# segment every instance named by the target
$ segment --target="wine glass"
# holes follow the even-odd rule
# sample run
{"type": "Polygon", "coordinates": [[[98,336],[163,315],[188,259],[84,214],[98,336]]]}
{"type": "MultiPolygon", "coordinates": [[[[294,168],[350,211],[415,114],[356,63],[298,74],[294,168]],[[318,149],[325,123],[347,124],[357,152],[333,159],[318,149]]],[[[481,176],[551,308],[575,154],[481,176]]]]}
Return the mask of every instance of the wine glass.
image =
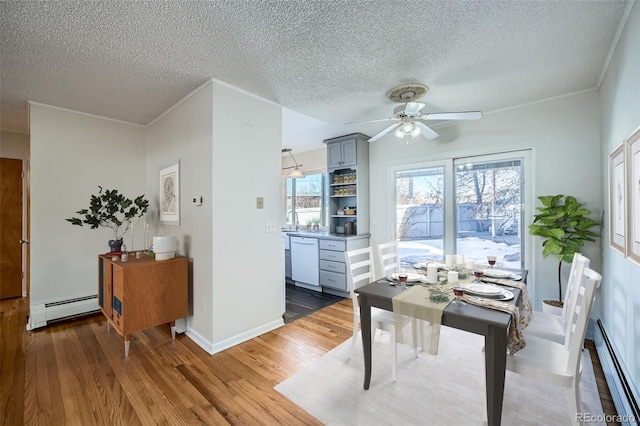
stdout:
{"type": "Polygon", "coordinates": [[[474,283],[481,283],[481,278],[485,277],[484,276],[484,271],[482,270],[475,270],[473,271],[475,278],[474,283]]]}
{"type": "Polygon", "coordinates": [[[401,285],[403,289],[407,289],[406,283],[408,278],[408,275],[405,273],[400,273],[399,275],[398,273],[398,278],[401,283],[401,285]]]}
{"type": "Polygon", "coordinates": [[[454,298],[451,303],[451,304],[460,305],[465,305],[466,303],[461,300],[460,297],[464,295],[464,289],[465,288],[457,286],[459,287],[453,287],[454,298]]]}
{"type": "Polygon", "coordinates": [[[496,256],[487,256],[488,264],[489,264],[489,268],[493,268],[496,263],[496,256]]]}

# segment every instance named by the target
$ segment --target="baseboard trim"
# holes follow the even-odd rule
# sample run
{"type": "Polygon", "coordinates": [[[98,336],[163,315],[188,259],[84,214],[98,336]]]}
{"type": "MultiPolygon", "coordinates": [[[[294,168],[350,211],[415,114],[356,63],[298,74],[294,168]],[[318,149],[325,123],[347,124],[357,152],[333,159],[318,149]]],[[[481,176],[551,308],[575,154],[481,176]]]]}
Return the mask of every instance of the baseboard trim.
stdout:
{"type": "Polygon", "coordinates": [[[51,301],[43,303],[33,304],[30,307],[30,313],[29,320],[27,324],[27,331],[46,326],[50,322],[74,318],[82,315],[94,313],[99,311],[98,300],[97,294],[84,296],[75,298],[51,301]]]}
{"type": "Polygon", "coordinates": [[[256,328],[215,343],[210,342],[201,335],[190,328],[187,330],[186,335],[207,352],[212,355],[232,347],[268,332],[276,329],[284,325],[284,320],[281,318],[256,328]]]}
{"type": "Polygon", "coordinates": [[[618,355],[619,352],[613,343],[609,338],[605,327],[601,320],[597,320],[597,326],[594,331],[594,341],[596,348],[611,395],[618,414],[617,421],[623,425],[637,425],[640,418],[640,408],[638,404],[638,389],[630,378],[632,377],[618,355]]]}

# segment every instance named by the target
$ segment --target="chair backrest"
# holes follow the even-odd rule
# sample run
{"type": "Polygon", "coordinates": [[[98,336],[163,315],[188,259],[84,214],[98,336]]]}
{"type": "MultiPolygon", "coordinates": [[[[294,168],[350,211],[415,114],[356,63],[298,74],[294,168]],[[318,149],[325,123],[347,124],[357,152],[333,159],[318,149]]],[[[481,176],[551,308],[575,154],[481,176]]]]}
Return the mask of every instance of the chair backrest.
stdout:
{"type": "Polygon", "coordinates": [[[576,289],[576,297],[575,308],[569,322],[569,326],[568,331],[565,336],[565,349],[569,351],[569,356],[567,368],[567,372],[578,377],[580,366],[581,355],[587,328],[589,317],[595,296],[595,292],[600,283],[602,276],[593,270],[587,267],[584,270],[580,281],[576,289]]]}
{"type": "Polygon", "coordinates": [[[564,321],[565,329],[565,335],[567,334],[569,322],[572,316],[576,301],[577,295],[577,289],[579,286],[583,276],[585,268],[589,267],[590,259],[578,253],[575,252],[568,280],[563,306],[562,316],[564,321]]]}
{"type": "Polygon", "coordinates": [[[346,274],[347,280],[347,288],[350,294],[353,303],[354,313],[359,312],[359,307],[357,301],[357,295],[355,292],[356,289],[373,281],[373,259],[371,247],[370,246],[365,248],[349,251],[345,251],[346,274]]]}
{"type": "Polygon", "coordinates": [[[390,242],[379,244],[377,246],[378,262],[379,260],[380,269],[382,273],[382,277],[386,277],[400,269],[400,262],[398,254],[398,246],[397,241],[390,242]]]}

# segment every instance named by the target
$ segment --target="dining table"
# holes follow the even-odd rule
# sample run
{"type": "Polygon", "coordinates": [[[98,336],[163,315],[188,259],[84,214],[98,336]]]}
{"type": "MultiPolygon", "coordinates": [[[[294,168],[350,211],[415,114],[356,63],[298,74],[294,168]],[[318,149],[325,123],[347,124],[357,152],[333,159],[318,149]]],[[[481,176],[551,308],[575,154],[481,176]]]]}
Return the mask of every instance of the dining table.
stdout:
{"type": "MultiPolygon", "coordinates": [[[[443,309],[441,324],[447,326],[484,336],[485,342],[486,411],[488,426],[496,426],[501,424],[507,354],[508,329],[511,321],[511,315],[505,312],[468,303],[462,304],[454,304],[450,303],[443,309]]],[[[393,304],[392,299],[403,291],[401,286],[392,286],[388,279],[384,278],[370,283],[355,290],[359,297],[360,318],[363,346],[365,371],[364,380],[364,390],[369,389],[371,380],[372,350],[371,308],[374,307],[393,312],[393,304]]],[[[510,270],[522,277],[520,281],[526,284],[528,270],[510,270]]],[[[514,299],[509,303],[517,303],[522,292],[517,288],[509,288],[514,294],[514,299]]]]}

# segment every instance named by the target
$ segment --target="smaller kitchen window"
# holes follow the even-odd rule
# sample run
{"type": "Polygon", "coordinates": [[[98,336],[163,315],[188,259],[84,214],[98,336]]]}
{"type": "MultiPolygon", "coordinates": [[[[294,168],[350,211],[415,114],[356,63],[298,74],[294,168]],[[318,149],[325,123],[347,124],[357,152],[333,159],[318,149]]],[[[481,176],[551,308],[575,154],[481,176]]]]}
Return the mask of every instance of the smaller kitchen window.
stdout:
{"type": "Polygon", "coordinates": [[[303,178],[294,179],[290,178],[286,179],[285,199],[286,223],[286,227],[290,227],[294,225],[295,216],[300,229],[304,229],[309,225],[317,224],[324,227],[328,221],[328,184],[327,173],[322,174],[314,174],[308,175],[303,178]]]}

